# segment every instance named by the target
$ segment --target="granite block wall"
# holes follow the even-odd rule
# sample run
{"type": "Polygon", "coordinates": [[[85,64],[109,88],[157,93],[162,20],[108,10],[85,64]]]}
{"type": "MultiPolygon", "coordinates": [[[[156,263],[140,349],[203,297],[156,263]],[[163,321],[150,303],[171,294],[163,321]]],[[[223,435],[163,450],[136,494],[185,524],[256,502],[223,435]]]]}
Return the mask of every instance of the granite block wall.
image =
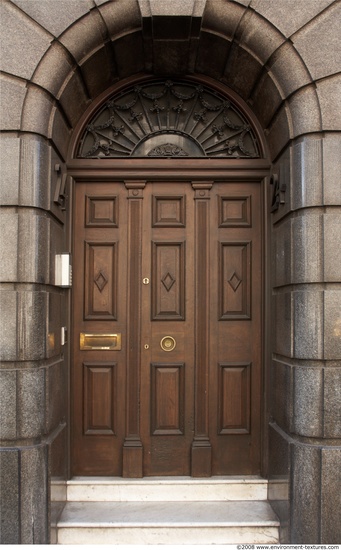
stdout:
{"type": "Polygon", "coordinates": [[[340,150],[340,138],[332,133],[325,136],[319,134],[311,135],[293,142],[278,160],[275,169],[286,184],[285,202],[272,216],[272,267],[273,309],[275,318],[271,372],[272,380],[269,475],[270,481],[269,496],[287,528],[282,531],[283,540],[306,544],[319,542],[325,544],[336,543],[340,536],[338,512],[340,496],[339,475],[332,480],[328,472],[334,469],[340,456],[340,435],[341,317],[340,230],[340,209],[335,192],[336,165],[340,167],[340,156],[330,164],[331,153],[340,150]],[[287,498],[277,491],[279,480],[288,487],[287,498]],[[280,445],[284,448],[279,469],[275,456],[280,445]],[[327,505],[329,494],[334,507],[327,505]],[[329,514],[335,516],[332,523],[329,514]],[[287,167],[284,175],[283,166],[287,167]]]}
{"type": "Polygon", "coordinates": [[[1,212],[0,219],[1,233],[0,294],[1,298],[0,315],[0,379],[1,499],[1,544],[44,544],[50,540],[50,476],[65,477],[67,459],[66,438],[56,437],[65,430],[67,415],[67,348],[61,345],[61,327],[67,325],[66,291],[55,286],[55,254],[66,251],[65,212],[53,201],[58,175],[54,169],[54,164],[62,161],[43,137],[9,132],[1,136],[1,150],[7,160],[1,182],[1,212]],[[59,454],[59,461],[51,459],[50,447],[55,449],[53,454],[59,454]]]}

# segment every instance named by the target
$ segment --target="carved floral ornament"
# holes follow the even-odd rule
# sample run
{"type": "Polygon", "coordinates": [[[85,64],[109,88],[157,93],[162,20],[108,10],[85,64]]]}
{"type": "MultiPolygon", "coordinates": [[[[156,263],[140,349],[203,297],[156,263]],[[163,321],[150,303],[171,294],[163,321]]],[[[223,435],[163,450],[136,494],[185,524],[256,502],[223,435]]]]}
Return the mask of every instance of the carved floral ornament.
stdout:
{"type": "Polygon", "coordinates": [[[133,156],[138,157],[195,157],[258,158],[260,151],[254,131],[237,106],[217,92],[207,86],[185,81],[178,82],[157,80],[131,87],[109,99],[95,115],[86,128],[81,140],[78,154],[79,158],[121,158],[133,156]]]}

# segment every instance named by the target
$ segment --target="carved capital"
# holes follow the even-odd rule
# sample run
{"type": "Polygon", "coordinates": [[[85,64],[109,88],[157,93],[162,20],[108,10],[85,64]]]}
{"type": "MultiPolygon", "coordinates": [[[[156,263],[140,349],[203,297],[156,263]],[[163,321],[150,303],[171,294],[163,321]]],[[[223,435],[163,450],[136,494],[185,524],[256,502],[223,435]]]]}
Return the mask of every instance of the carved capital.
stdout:
{"type": "Polygon", "coordinates": [[[146,180],[130,180],[124,182],[125,186],[128,191],[128,198],[143,198],[143,188],[144,190],[146,184],[146,180]]]}
{"type": "Polygon", "coordinates": [[[213,181],[192,181],[192,187],[195,191],[195,199],[209,199],[210,197],[210,189],[211,189],[213,185],[213,181]]]}

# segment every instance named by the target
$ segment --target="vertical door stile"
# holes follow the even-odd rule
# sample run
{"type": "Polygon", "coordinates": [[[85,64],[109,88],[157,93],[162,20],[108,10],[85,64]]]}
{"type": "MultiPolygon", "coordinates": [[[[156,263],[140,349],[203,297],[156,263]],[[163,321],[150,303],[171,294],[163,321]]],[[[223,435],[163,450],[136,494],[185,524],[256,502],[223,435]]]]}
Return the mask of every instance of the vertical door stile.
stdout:
{"type": "Polygon", "coordinates": [[[127,364],[126,368],[127,378],[126,411],[126,434],[123,449],[123,477],[143,477],[143,449],[140,432],[140,394],[141,344],[140,340],[141,326],[141,267],[142,245],[142,209],[143,191],[146,181],[126,181],[125,185],[128,191],[128,252],[127,256],[128,262],[128,285],[129,289],[127,303],[127,364]]]}
{"type": "Polygon", "coordinates": [[[195,337],[196,341],[195,364],[195,382],[194,397],[195,401],[194,420],[194,436],[191,454],[191,476],[196,477],[206,477],[211,476],[212,450],[209,435],[209,339],[210,283],[210,275],[209,248],[210,244],[209,229],[210,190],[214,182],[193,182],[192,186],[195,192],[195,321],[195,337]]]}

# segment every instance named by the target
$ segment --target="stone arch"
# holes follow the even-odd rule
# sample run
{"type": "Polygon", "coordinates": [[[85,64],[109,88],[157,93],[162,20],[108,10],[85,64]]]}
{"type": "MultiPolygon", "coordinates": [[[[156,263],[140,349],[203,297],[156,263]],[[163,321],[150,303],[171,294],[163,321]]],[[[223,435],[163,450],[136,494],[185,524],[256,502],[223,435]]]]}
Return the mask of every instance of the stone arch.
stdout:
{"type": "MultiPolygon", "coordinates": [[[[185,15],[172,16],[171,9],[160,14],[146,11],[144,3],[132,0],[127,10],[117,3],[99,3],[53,40],[35,69],[28,85],[23,107],[21,131],[38,133],[54,141],[63,157],[71,131],[89,102],[114,82],[147,70],[155,74],[187,74],[195,71],[210,76],[227,84],[250,104],[267,134],[273,160],[288,141],[304,134],[322,131],[322,122],[318,89],[314,84],[313,73],[295,45],[295,34],[287,36],[289,31],[296,30],[288,24],[281,29],[275,27],[271,19],[278,24],[279,16],[259,3],[265,13],[257,13],[257,3],[255,8],[235,2],[201,2],[200,10],[196,14],[191,1],[184,6],[185,15]],[[160,67],[157,55],[161,47],[168,40],[168,53],[160,67]],[[176,20],[179,29],[177,38],[172,37],[173,28],[166,17],[176,20]],[[185,48],[187,55],[176,55],[181,46],[185,48]],[[266,10],[271,12],[266,19],[266,10]]],[[[324,18],[330,20],[337,6],[328,6],[324,18]]]]}

